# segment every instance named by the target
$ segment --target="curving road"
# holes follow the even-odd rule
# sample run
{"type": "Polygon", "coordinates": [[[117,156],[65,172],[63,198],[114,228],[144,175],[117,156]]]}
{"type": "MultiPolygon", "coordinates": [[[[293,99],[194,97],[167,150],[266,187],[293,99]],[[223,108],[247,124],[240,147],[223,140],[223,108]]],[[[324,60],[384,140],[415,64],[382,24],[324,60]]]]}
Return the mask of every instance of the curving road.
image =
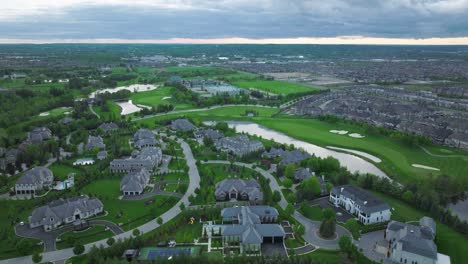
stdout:
{"type": "MultiPolygon", "coordinates": [[[[160,216],[165,223],[177,216],[181,211],[180,206],[181,202],[188,206],[189,202],[188,198],[192,195],[196,195],[194,190],[200,186],[200,178],[194,157],[189,145],[183,140],[179,139],[183,152],[186,158],[187,164],[189,168],[188,174],[189,174],[190,183],[187,191],[178,203],[176,204],[170,209],[160,216]]],[[[43,262],[61,262],[74,256],[73,249],[68,247],[67,249],[57,250],[43,253],[43,262]]],[[[24,256],[0,261],[0,264],[32,264],[32,256],[24,256]]],[[[161,226],[154,220],[142,225],[138,228],[141,233],[147,233],[161,226]]],[[[101,247],[99,246],[108,247],[107,242],[106,244],[107,239],[102,240],[91,243],[85,245],[85,253],[89,251],[94,246],[101,247]]],[[[117,240],[132,237],[132,230],[120,234],[113,237],[117,240]]]]}
{"type": "MultiPolygon", "coordinates": [[[[305,241],[313,245],[313,246],[328,249],[339,249],[338,240],[340,236],[346,235],[352,238],[351,233],[346,229],[340,225],[336,225],[336,232],[338,235],[337,239],[329,240],[320,238],[317,234],[321,223],[320,221],[314,221],[307,218],[298,212],[296,210],[293,215],[294,218],[305,227],[305,233],[303,237],[305,241]]],[[[281,192],[281,188],[276,179],[270,172],[266,171],[259,167],[256,167],[254,170],[260,173],[264,177],[270,180],[269,184],[272,191],[277,190],[281,193],[281,199],[279,203],[280,207],[284,209],[287,207],[288,203],[284,197],[283,193],[281,192]]],[[[231,164],[231,161],[215,160],[211,160],[204,162],[201,164],[231,164]]],[[[246,167],[252,169],[254,164],[250,164],[239,162],[234,162],[233,164],[237,166],[241,166],[246,167]]]]}

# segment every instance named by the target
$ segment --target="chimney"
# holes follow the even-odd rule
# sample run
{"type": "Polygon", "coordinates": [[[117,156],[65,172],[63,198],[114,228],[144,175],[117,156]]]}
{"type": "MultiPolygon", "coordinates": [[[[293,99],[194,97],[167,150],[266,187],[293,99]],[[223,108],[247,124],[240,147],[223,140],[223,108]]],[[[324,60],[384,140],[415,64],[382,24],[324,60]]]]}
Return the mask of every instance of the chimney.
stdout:
{"type": "Polygon", "coordinates": [[[341,187],[341,192],[343,192],[344,188],[345,187],[341,187]]]}
{"type": "Polygon", "coordinates": [[[364,201],[364,205],[368,204],[367,203],[367,201],[364,201]]]}

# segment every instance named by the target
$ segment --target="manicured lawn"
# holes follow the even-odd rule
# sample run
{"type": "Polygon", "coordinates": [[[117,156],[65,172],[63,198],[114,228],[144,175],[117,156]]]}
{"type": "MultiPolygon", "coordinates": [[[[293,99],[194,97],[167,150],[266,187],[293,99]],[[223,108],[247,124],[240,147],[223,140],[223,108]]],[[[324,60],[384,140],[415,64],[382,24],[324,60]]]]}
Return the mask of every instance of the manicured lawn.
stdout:
{"type": "Polygon", "coordinates": [[[175,233],[175,239],[177,243],[193,243],[194,239],[200,238],[202,234],[202,224],[200,223],[195,223],[191,225],[188,223],[180,229],[175,233]]]}
{"type": "Polygon", "coordinates": [[[154,127],[156,121],[178,118],[184,117],[197,119],[200,120],[256,120],[262,117],[270,117],[278,112],[278,108],[253,107],[239,106],[228,106],[219,108],[200,111],[193,112],[179,113],[174,113],[140,120],[136,120],[135,122],[144,124],[150,127],[154,127]],[[254,110],[258,112],[258,117],[249,118],[245,116],[245,110],[254,110]]]}
{"type": "MultiPolygon", "coordinates": [[[[287,134],[295,138],[309,142],[317,145],[326,146],[336,146],[361,150],[374,155],[383,160],[375,165],[384,170],[387,174],[401,182],[410,182],[416,180],[422,180],[430,175],[445,174],[457,177],[465,177],[468,173],[468,157],[464,158],[453,157],[447,158],[432,157],[424,152],[417,146],[409,146],[400,140],[393,138],[375,134],[369,134],[362,128],[358,126],[349,124],[339,123],[334,124],[320,121],[316,119],[288,118],[283,117],[279,118],[269,118],[257,119],[258,123],[267,127],[287,134]],[[359,139],[347,136],[330,133],[329,131],[334,129],[339,130],[346,130],[352,133],[360,133],[366,137],[359,139]],[[411,167],[412,164],[420,164],[439,168],[440,172],[411,167]]],[[[465,182],[468,187],[468,181],[465,182]]]]}
{"type": "Polygon", "coordinates": [[[121,110],[122,110],[115,102],[108,100],[107,102],[107,106],[109,111],[103,111],[102,107],[98,106],[93,106],[94,111],[103,119],[105,120],[109,120],[120,119],[121,115],[121,110]]]}
{"type": "Polygon", "coordinates": [[[143,92],[137,93],[133,93],[130,98],[136,104],[146,105],[148,106],[167,105],[172,104],[175,108],[175,110],[179,110],[195,108],[193,105],[187,104],[182,104],[178,103],[173,99],[167,97],[172,97],[172,87],[161,87],[154,90],[143,92]]]}
{"type": "Polygon", "coordinates": [[[23,221],[27,221],[27,218],[30,214],[34,208],[33,201],[29,200],[0,200],[0,259],[11,258],[20,256],[15,247],[15,243],[16,243],[22,240],[26,240],[30,241],[33,246],[30,251],[31,255],[35,250],[42,250],[44,246],[37,245],[40,241],[38,240],[18,237],[14,232],[14,228],[15,222],[23,221]]]}
{"type": "MultiPolygon", "coordinates": [[[[451,258],[452,263],[466,263],[464,262],[468,257],[468,239],[464,236],[445,225],[437,221],[437,233],[435,241],[438,247],[438,252],[449,255],[451,258]]],[[[404,222],[411,221],[419,221],[419,219],[427,214],[399,200],[380,193],[373,192],[391,205],[395,210],[392,211],[392,219],[395,220],[404,222]]]]}
{"type": "Polygon", "coordinates": [[[166,180],[189,180],[188,174],[184,173],[171,173],[163,175],[163,179],[166,180]]]}
{"type": "Polygon", "coordinates": [[[121,196],[120,187],[120,179],[106,179],[102,180],[96,180],[89,185],[82,189],[82,193],[97,197],[104,203],[104,209],[109,214],[101,218],[122,225],[123,230],[129,230],[134,228],[155,218],[165,212],[177,203],[179,199],[177,198],[166,196],[157,196],[145,200],[131,201],[122,201],[117,198],[121,196]],[[152,203],[146,204],[149,201],[153,201],[152,203]]]}
{"type": "Polygon", "coordinates": [[[243,88],[253,88],[276,94],[285,94],[285,95],[289,94],[307,92],[316,91],[320,90],[317,88],[311,87],[299,84],[291,83],[280,81],[256,80],[254,81],[241,81],[233,82],[233,85],[243,88]]]}
{"type": "Polygon", "coordinates": [[[305,204],[300,207],[299,212],[308,218],[312,220],[318,221],[322,221],[323,219],[323,210],[321,207],[317,206],[310,206],[306,204],[305,204]]]}
{"type": "Polygon", "coordinates": [[[105,231],[106,227],[102,226],[93,226],[88,229],[80,232],[69,232],[64,234],[59,237],[62,240],[56,244],[58,250],[59,249],[73,247],[75,243],[79,241],[79,243],[84,244],[90,243],[96,241],[107,238],[113,236],[113,232],[109,230],[105,231]]]}
{"type": "Polygon", "coordinates": [[[81,171],[78,169],[74,167],[70,166],[66,164],[61,164],[55,163],[48,167],[53,173],[55,178],[60,179],[58,180],[63,180],[67,179],[68,174],[72,173],[76,173],[78,175],[81,171]]]}
{"type": "Polygon", "coordinates": [[[319,249],[307,254],[295,257],[293,258],[305,258],[310,259],[317,262],[317,263],[338,264],[347,263],[345,259],[341,256],[339,251],[335,250],[319,249]]]}

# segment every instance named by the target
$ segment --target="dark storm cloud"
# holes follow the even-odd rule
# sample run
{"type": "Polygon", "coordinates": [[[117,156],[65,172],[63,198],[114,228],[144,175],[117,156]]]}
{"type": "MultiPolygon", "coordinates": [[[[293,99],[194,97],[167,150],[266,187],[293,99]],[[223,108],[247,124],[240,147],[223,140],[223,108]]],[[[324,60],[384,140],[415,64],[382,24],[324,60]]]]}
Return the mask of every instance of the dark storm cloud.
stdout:
{"type": "Polygon", "coordinates": [[[386,1],[366,0],[282,1],[217,1],[203,0],[201,1],[181,1],[190,8],[178,8],[140,4],[136,5],[127,4],[103,5],[99,4],[87,5],[74,4],[66,6],[58,13],[31,15],[0,21],[0,37],[5,38],[51,39],[110,38],[133,39],[205,38],[223,38],[234,37],[257,38],[331,37],[356,35],[374,37],[409,38],[449,37],[468,36],[468,1],[462,0],[444,1],[428,0],[390,0],[386,1]]]}

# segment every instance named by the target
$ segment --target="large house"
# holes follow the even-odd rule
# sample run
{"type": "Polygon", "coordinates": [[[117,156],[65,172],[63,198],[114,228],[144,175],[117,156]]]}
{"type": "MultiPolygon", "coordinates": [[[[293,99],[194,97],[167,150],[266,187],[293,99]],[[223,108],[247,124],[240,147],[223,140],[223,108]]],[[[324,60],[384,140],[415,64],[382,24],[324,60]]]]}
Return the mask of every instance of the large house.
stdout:
{"type": "Polygon", "coordinates": [[[107,132],[117,130],[119,129],[118,125],[112,122],[108,122],[110,123],[102,123],[98,128],[104,131],[105,132],[107,132]]]}
{"type": "Polygon", "coordinates": [[[172,121],[170,126],[172,130],[176,131],[189,132],[195,130],[196,128],[189,120],[185,119],[177,119],[172,121]]]}
{"type": "Polygon", "coordinates": [[[30,228],[43,227],[45,231],[50,231],[56,229],[61,225],[74,222],[75,220],[86,219],[96,215],[103,211],[103,204],[98,198],[89,198],[86,194],[68,199],[61,199],[53,201],[44,206],[36,208],[29,217],[29,224],[30,228]]]}
{"type": "Polygon", "coordinates": [[[310,154],[304,151],[300,150],[291,150],[293,151],[284,150],[280,148],[276,148],[272,147],[269,151],[266,151],[262,153],[262,157],[271,159],[274,158],[280,158],[281,160],[279,163],[279,165],[285,166],[289,164],[293,164],[298,163],[301,161],[310,157],[310,154]]]}
{"type": "Polygon", "coordinates": [[[385,238],[389,243],[388,257],[395,263],[431,264],[444,263],[450,263],[445,260],[450,257],[437,253],[437,247],[433,240],[436,235],[436,224],[432,218],[428,217],[422,217],[419,222],[419,226],[396,221],[392,221],[389,223],[385,232],[385,238]]]}
{"type": "Polygon", "coordinates": [[[256,152],[261,151],[265,148],[260,141],[256,140],[251,140],[245,135],[237,135],[239,136],[227,137],[222,138],[215,142],[215,147],[220,151],[227,152],[240,157],[256,152]]]}
{"type": "Polygon", "coordinates": [[[52,138],[52,133],[50,129],[46,127],[36,127],[38,128],[34,128],[31,132],[28,133],[27,138],[27,143],[34,144],[40,144],[44,141],[49,139],[52,138]]]}
{"type": "Polygon", "coordinates": [[[138,171],[144,168],[150,172],[162,162],[162,152],[160,148],[154,147],[148,147],[142,149],[135,157],[126,159],[114,159],[110,164],[110,168],[109,168],[112,173],[126,173],[134,171],[138,171]]]}
{"type": "Polygon", "coordinates": [[[139,129],[134,135],[133,140],[135,148],[136,147],[140,149],[147,147],[155,147],[158,143],[152,131],[148,129],[139,129]]]}
{"type": "Polygon", "coordinates": [[[16,194],[35,194],[46,187],[50,187],[53,182],[53,175],[52,171],[45,167],[39,166],[25,172],[16,182],[15,187],[16,194]]]}
{"type": "Polygon", "coordinates": [[[105,149],[105,145],[103,140],[102,137],[89,135],[85,148],[87,150],[92,150],[97,148],[97,149],[101,150],[105,149]]]}
{"type": "Polygon", "coordinates": [[[215,189],[215,195],[217,200],[222,201],[230,199],[242,200],[246,200],[257,203],[263,201],[263,194],[257,181],[252,179],[250,180],[246,180],[231,178],[227,178],[216,184],[215,189]]]}
{"type": "Polygon", "coordinates": [[[365,225],[386,222],[390,220],[391,215],[390,206],[382,200],[369,192],[363,189],[353,185],[344,185],[333,187],[331,190],[329,198],[331,203],[337,207],[340,206],[350,213],[357,216],[359,221],[365,225]]]}
{"type": "Polygon", "coordinates": [[[215,142],[224,136],[222,133],[217,130],[211,129],[203,129],[194,131],[194,135],[195,139],[201,143],[203,143],[203,140],[206,138],[210,139],[213,143],[215,142]]]}
{"type": "Polygon", "coordinates": [[[285,232],[281,225],[276,223],[279,215],[278,211],[274,208],[269,206],[242,206],[240,207],[236,207],[224,208],[221,213],[224,225],[222,229],[222,238],[224,243],[229,244],[240,244],[240,252],[248,254],[250,253],[257,254],[261,251],[262,243],[282,243],[285,236],[285,232]]]}
{"type": "Polygon", "coordinates": [[[140,171],[130,172],[122,179],[120,185],[120,189],[125,196],[136,195],[141,195],[144,191],[145,187],[149,184],[150,177],[150,173],[144,168],[143,167],[140,171]]]}

